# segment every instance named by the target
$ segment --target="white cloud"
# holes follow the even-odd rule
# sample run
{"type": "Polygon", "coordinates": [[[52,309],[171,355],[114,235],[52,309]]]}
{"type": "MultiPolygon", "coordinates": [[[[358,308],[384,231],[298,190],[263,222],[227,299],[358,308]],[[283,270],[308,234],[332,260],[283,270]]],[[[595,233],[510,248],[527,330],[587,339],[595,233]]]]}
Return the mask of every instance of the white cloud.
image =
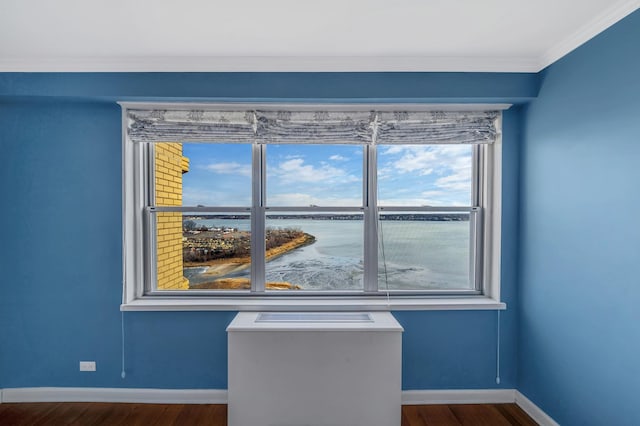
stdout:
{"type": "Polygon", "coordinates": [[[455,191],[466,192],[470,191],[472,177],[471,175],[472,171],[471,156],[460,156],[451,160],[448,165],[448,169],[446,174],[436,180],[435,185],[438,187],[448,191],[455,191]]]}
{"type": "Polygon", "coordinates": [[[426,191],[421,194],[423,198],[424,205],[431,206],[448,206],[463,205],[467,203],[461,202],[460,198],[464,201],[464,194],[462,195],[456,192],[453,193],[449,191],[433,190],[429,190],[431,191],[426,191]]]}
{"type": "Polygon", "coordinates": [[[377,177],[378,181],[394,178],[394,168],[390,166],[382,166],[384,167],[379,167],[377,171],[378,173],[377,177]]]}
{"type": "Polygon", "coordinates": [[[330,160],[335,161],[347,161],[348,159],[348,158],[341,155],[336,154],[329,157],[330,160]]]}
{"type": "Polygon", "coordinates": [[[425,198],[426,199],[432,199],[441,197],[446,194],[446,192],[437,190],[431,190],[429,191],[425,191],[421,193],[421,196],[425,198]]]}
{"type": "Polygon", "coordinates": [[[208,189],[196,188],[189,188],[185,187],[183,191],[183,206],[195,206],[199,205],[210,206],[251,206],[251,196],[250,189],[247,191],[238,191],[231,190],[227,192],[208,189]]]}
{"type": "Polygon", "coordinates": [[[394,172],[399,174],[416,173],[421,176],[429,175],[434,172],[434,165],[437,165],[437,154],[428,148],[430,147],[418,146],[393,146],[386,150],[384,154],[401,156],[388,165],[393,168],[394,172]]]}
{"type": "Polygon", "coordinates": [[[466,191],[470,190],[471,178],[471,174],[470,167],[461,169],[454,172],[454,174],[442,177],[436,180],[435,185],[440,188],[452,191],[466,191]]]}
{"type": "MultiPolygon", "coordinates": [[[[470,161],[471,157],[469,147],[465,145],[443,145],[431,146],[417,145],[415,146],[397,146],[391,147],[383,153],[399,157],[387,162],[383,168],[388,174],[388,169],[392,168],[395,172],[400,174],[411,173],[421,176],[434,174],[439,175],[455,175],[459,176],[454,180],[470,179],[471,165],[470,161]]],[[[448,181],[442,180],[443,186],[448,181]]]]}
{"type": "Polygon", "coordinates": [[[401,174],[408,173],[414,173],[421,176],[429,175],[434,173],[439,174],[445,173],[449,170],[455,169],[469,162],[470,151],[467,145],[414,145],[410,146],[392,146],[383,151],[383,157],[387,155],[397,157],[386,165],[394,168],[396,172],[401,174]]]}
{"type": "Polygon", "coordinates": [[[396,145],[393,145],[389,146],[384,146],[383,150],[382,150],[384,154],[395,154],[402,153],[406,148],[406,146],[396,145]]]}
{"type": "Polygon", "coordinates": [[[412,185],[416,190],[416,197],[412,199],[401,198],[400,193],[387,190],[385,196],[390,199],[385,200],[387,205],[464,205],[469,203],[469,197],[471,189],[471,148],[467,145],[418,145],[408,146],[387,146],[381,152],[380,158],[384,161],[379,168],[379,179],[383,182],[390,181],[394,182],[389,184],[412,185]]]}
{"type": "Polygon", "coordinates": [[[357,207],[362,204],[362,200],[358,198],[338,197],[333,197],[329,196],[325,197],[318,197],[303,193],[280,193],[272,196],[268,196],[267,202],[269,206],[299,206],[303,207],[310,206],[332,207],[337,206],[352,206],[357,207]]]}
{"type": "Polygon", "coordinates": [[[434,203],[430,203],[427,199],[419,197],[403,197],[401,198],[390,198],[382,200],[379,200],[378,205],[384,207],[394,206],[399,207],[405,207],[428,206],[435,205],[434,203]]]}
{"type": "Polygon", "coordinates": [[[430,190],[428,191],[424,191],[412,197],[404,197],[398,190],[397,197],[380,200],[378,204],[384,207],[394,206],[403,207],[408,207],[415,206],[419,207],[428,206],[461,206],[468,205],[468,201],[465,201],[466,195],[459,192],[444,191],[438,190],[430,190]]]}
{"type": "Polygon", "coordinates": [[[309,164],[305,164],[304,159],[300,158],[293,158],[280,163],[269,171],[269,173],[280,178],[291,180],[292,182],[313,183],[330,183],[328,184],[356,182],[361,181],[358,177],[351,175],[345,170],[331,166],[327,164],[323,164],[316,166],[309,164]]]}
{"type": "Polygon", "coordinates": [[[251,166],[247,164],[242,164],[235,162],[228,162],[226,163],[215,163],[205,166],[206,169],[215,173],[222,174],[227,174],[244,176],[251,177],[251,166]]]}

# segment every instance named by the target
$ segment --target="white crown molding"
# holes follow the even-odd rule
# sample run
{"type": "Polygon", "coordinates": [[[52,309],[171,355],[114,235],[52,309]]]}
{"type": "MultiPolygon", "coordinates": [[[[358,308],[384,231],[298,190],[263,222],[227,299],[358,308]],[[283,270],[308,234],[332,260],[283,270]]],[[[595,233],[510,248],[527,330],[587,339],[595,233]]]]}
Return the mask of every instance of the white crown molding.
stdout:
{"type": "Polygon", "coordinates": [[[332,57],[328,56],[288,57],[267,56],[263,57],[183,57],[103,57],[13,58],[8,57],[0,58],[0,72],[515,72],[519,73],[538,72],[539,62],[537,58],[513,57],[394,57],[387,56],[379,57],[332,57]]]}
{"type": "Polygon", "coordinates": [[[520,392],[516,390],[515,393],[515,403],[524,411],[534,420],[541,426],[559,426],[559,424],[554,420],[540,408],[520,392]]]}
{"type": "Polygon", "coordinates": [[[55,387],[37,387],[35,388],[6,388],[1,391],[2,402],[9,403],[38,402],[102,402],[125,403],[163,403],[192,404],[227,404],[227,389],[147,389],[125,388],[77,388],[55,387]]]}
{"type": "Polygon", "coordinates": [[[454,390],[408,390],[402,392],[402,405],[452,404],[481,404],[514,403],[515,399],[515,389],[456,389],[454,390]]]}
{"type": "Polygon", "coordinates": [[[636,10],[640,7],[640,0],[624,0],[614,4],[588,22],[568,37],[560,41],[549,49],[540,57],[539,64],[539,71],[547,67],[616,23],[636,10]]]}

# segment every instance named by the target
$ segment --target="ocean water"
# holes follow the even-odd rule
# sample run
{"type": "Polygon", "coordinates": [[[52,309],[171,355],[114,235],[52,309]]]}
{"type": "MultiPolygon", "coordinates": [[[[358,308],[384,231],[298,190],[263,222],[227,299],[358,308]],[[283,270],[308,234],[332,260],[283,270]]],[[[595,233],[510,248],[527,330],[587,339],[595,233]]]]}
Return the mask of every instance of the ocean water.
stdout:
{"type": "MultiPolygon", "coordinates": [[[[433,221],[385,220],[380,222],[379,245],[379,288],[410,290],[439,289],[469,289],[470,226],[468,221],[433,221]]],[[[357,220],[268,219],[266,225],[272,228],[297,228],[316,237],[316,243],[297,249],[266,263],[266,281],[284,281],[299,285],[306,290],[363,290],[363,221],[357,220]]],[[[230,227],[249,230],[249,220],[200,219],[195,222],[210,227],[230,227]]],[[[208,281],[212,277],[202,277],[206,267],[185,268],[185,275],[193,283],[208,281]]],[[[250,277],[249,269],[226,276],[233,277],[250,277]]]]}

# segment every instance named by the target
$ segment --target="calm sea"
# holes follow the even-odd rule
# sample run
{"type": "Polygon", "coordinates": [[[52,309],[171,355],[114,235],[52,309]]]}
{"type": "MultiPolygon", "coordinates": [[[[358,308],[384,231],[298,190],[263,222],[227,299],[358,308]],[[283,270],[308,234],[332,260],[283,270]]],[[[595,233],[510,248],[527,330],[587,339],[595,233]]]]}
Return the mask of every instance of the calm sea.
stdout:
{"type": "MultiPolygon", "coordinates": [[[[400,289],[469,288],[469,240],[470,230],[468,221],[389,221],[381,221],[379,252],[379,288],[400,289]]],[[[267,228],[296,228],[316,237],[316,243],[297,249],[267,263],[266,268],[266,281],[284,281],[297,284],[307,290],[358,290],[363,288],[363,221],[352,220],[272,219],[267,219],[267,228]]],[[[230,227],[249,230],[249,220],[196,219],[196,223],[210,227],[230,227]]],[[[185,268],[185,275],[193,284],[211,279],[199,276],[207,268],[185,268]]],[[[239,277],[249,277],[249,270],[230,276],[239,277]]]]}

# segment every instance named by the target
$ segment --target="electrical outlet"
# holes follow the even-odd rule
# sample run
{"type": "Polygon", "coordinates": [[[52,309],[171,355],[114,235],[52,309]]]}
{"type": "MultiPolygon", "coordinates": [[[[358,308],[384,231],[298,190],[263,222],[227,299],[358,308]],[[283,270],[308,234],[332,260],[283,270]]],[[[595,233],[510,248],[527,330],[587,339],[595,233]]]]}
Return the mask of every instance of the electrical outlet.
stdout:
{"type": "Polygon", "coordinates": [[[96,362],[94,361],[80,361],[80,363],[79,367],[80,371],[96,371],[96,362]]]}

